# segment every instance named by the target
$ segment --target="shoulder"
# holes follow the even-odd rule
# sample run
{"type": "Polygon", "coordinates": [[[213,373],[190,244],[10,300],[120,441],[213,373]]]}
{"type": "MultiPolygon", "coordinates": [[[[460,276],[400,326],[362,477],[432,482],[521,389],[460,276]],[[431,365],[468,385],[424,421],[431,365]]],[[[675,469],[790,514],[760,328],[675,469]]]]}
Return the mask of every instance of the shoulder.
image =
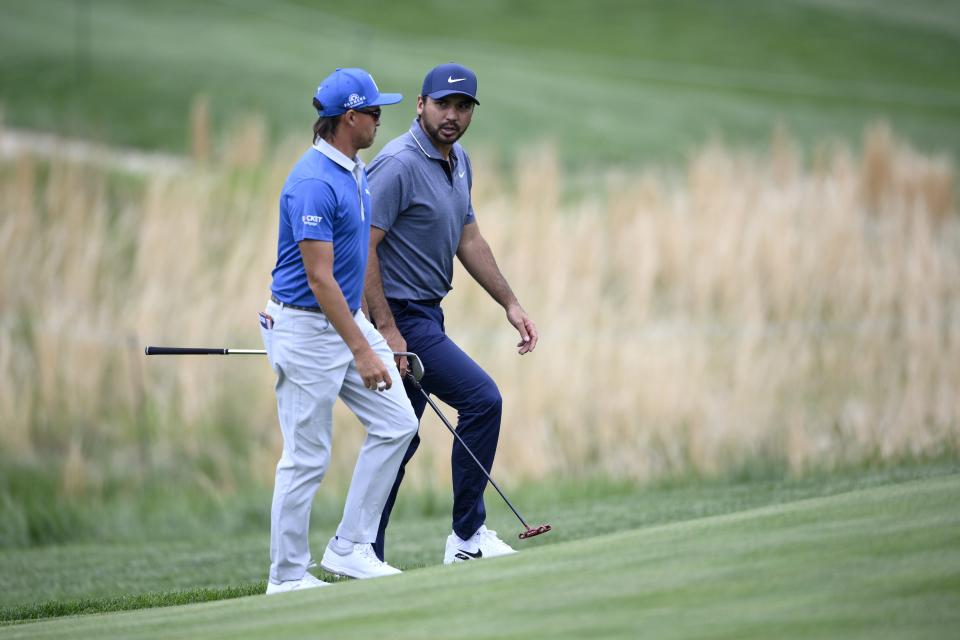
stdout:
{"type": "Polygon", "coordinates": [[[317,204],[325,202],[332,204],[338,200],[338,186],[332,182],[329,177],[321,176],[300,176],[295,179],[292,175],[284,187],[281,196],[289,202],[312,203],[317,204]]]}
{"type": "Polygon", "coordinates": [[[335,189],[340,180],[339,172],[333,170],[335,166],[324,155],[311,148],[302,156],[292,169],[285,183],[283,192],[300,192],[314,190],[335,189]]]}
{"type": "Polygon", "coordinates": [[[408,132],[388,142],[375,157],[367,167],[368,173],[374,174],[379,171],[386,173],[400,173],[411,170],[417,158],[419,151],[414,145],[408,132]]]}
{"type": "Polygon", "coordinates": [[[301,176],[295,177],[291,176],[284,188],[284,192],[299,193],[314,191],[332,191],[336,190],[336,183],[328,176],[301,176]]]}

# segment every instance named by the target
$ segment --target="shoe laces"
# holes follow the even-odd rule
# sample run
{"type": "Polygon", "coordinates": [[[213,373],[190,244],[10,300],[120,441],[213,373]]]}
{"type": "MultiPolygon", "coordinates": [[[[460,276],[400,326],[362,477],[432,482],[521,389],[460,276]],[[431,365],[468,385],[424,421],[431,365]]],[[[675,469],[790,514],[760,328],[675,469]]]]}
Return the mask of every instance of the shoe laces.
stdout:
{"type": "Polygon", "coordinates": [[[368,543],[369,544],[358,545],[357,551],[364,560],[372,564],[379,565],[387,564],[378,558],[373,550],[372,545],[368,543]]]}
{"type": "Polygon", "coordinates": [[[478,531],[479,536],[486,539],[500,541],[497,535],[496,531],[488,529],[483,525],[478,531]]]}
{"type": "Polygon", "coordinates": [[[490,544],[503,548],[509,548],[509,546],[498,537],[496,531],[488,529],[484,526],[476,533],[478,533],[480,539],[485,541],[490,544]]]}

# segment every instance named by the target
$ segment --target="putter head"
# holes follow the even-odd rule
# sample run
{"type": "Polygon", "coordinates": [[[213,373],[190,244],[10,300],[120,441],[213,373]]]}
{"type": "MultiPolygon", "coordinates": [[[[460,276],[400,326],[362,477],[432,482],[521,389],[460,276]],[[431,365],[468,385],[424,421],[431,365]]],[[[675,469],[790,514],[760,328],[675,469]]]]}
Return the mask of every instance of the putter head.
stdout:
{"type": "Polygon", "coordinates": [[[533,537],[549,532],[552,528],[550,524],[545,524],[538,526],[529,528],[525,531],[519,534],[519,539],[525,539],[533,537]]]}
{"type": "Polygon", "coordinates": [[[393,356],[403,356],[407,357],[410,363],[410,371],[417,382],[421,380],[425,372],[425,370],[421,360],[414,352],[394,352],[393,356]]]}

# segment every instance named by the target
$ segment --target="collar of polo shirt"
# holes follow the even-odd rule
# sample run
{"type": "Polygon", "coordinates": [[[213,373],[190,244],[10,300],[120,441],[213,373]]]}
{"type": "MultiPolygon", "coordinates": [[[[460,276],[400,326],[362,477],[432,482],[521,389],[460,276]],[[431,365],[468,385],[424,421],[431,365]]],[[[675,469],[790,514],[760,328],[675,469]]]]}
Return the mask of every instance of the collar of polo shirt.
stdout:
{"type": "Polygon", "coordinates": [[[352,160],[325,140],[321,138],[316,141],[313,146],[318,151],[323,154],[350,173],[354,173],[357,168],[361,169],[365,166],[358,156],[352,160]]]}
{"type": "MultiPolygon", "coordinates": [[[[425,156],[436,160],[445,161],[443,155],[438,151],[422,128],[419,120],[415,118],[410,128],[409,133],[425,156]]],[[[456,142],[451,148],[450,153],[451,157],[456,161],[455,146],[456,142]]]]}

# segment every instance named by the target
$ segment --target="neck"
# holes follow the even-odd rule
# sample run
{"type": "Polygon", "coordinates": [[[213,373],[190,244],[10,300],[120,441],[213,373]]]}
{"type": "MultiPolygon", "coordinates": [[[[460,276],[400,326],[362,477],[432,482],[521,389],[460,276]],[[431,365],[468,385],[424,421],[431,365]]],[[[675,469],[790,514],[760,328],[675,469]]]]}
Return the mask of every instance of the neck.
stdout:
{"type": "Polygon", "coordinates": [[[334,135],[332,139],[326,139],[326,142],[351,159],[355,159],[358,151],[358,148],[353,144],[351,140],[346,139],[343,137],[334,135]]]}
{"type": "Polygon", "coordinates": [[[418,124],[426,137],[430,140],[434,147],[438,150],[445,160],[449,161],[449,155],[452,148],[452,144],[445,144],[438,141],[429,134],[423,126],[422,120],[418,120],[418,124]]]}

